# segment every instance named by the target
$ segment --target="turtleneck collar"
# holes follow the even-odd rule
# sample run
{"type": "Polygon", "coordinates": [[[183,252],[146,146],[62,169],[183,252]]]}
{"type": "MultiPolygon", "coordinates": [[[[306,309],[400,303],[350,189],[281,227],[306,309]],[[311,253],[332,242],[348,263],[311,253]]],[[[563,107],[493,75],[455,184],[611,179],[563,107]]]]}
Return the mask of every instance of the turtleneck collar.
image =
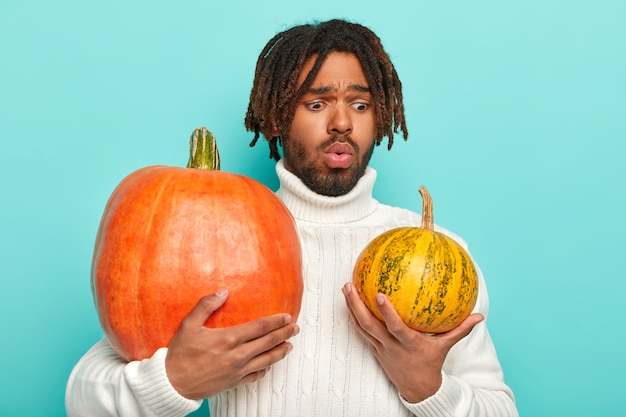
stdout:
{"type": "Polygon", "coordinates": [[[300,179],[285,168],[283,161],[279,160],[276,165],[276,171],[281,186],[276,193],[290,211],[296,220],[326,224],[350,222],[359,220],[371,214],[378,207],[378,202],[372,197],[372,193],[377,174],[375,170],[368,166],[363,176],[349,193],[336,197],[325,196],[316,193],[309,189],[300,179]]]}

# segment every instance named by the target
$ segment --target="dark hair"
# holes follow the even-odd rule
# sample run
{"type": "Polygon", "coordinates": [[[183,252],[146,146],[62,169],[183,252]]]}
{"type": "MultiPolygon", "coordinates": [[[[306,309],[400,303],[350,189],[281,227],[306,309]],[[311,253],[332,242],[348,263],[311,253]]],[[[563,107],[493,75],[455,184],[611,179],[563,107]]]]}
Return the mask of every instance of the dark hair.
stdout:
{"type": "Polygon", "coordinates": [[[280,128],[284,135],[289,132],[297,104],[304,93],[313,81],[326,57],[333,52],[345,52],[354,54],[360,62],[369,84],[376,108],[376,145],[380,145],[384,136],[388,136],[388,150],[393,146],[393,134],[401,128],[405,141],[408,136],[405,118],[401,83],[395,69],[378,36],[365,26],[343,20],[331,20],[319,23],[299,25],[279,33],[268,42],[258,58],[255,75],[245,122],[246,129],[256,134],[249,146],[254,146],[262,133],[267,140],[270,148],[270,158],[280,159],[277,146],[280,137],[274,137],[273,132],[280,128]],[[300,88],[296,91],[297,80],[305,62],[313,55],[318,55],[314,65],[300,88]]]}

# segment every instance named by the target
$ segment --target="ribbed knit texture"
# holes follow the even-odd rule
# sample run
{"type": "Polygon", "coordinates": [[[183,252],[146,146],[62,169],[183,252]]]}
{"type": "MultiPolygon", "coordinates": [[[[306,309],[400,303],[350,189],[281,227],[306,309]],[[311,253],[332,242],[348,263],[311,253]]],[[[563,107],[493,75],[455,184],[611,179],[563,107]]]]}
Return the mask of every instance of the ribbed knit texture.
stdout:
{"type": "Polygon", "coordinates": [[[66,390],[66,410],[69,417],[132,416],[152,416],[169,417],[184,416],[199,408],[201,402],[187,399],[179,395],[168,381],[164,366],[167,349],[160,349],[149,359],[127,363],[120,358],[104,338],[94,345],[83,357],[74,368],[70,376],[66,390]]]}
{"type": "MultiPolygon", "coordinates": [[[[352,323],[340,288],[351,279],[354,264],[360,252],[369,241],[385,230],[405,225],[419,226],[421,218],[418,214],[378,203],[371,196],[377,173],[369,167],[364,176],[349,194],[339,197],[323,197],[312,192],[279,161],[276,168],[281,186],[277,193],[295,217],[302,243],[305,287],[301,312],[298,321],[302,332],[290,340],[295,347],[286,358],[273,366],[271,371],[261,380],[229,391],[210,399],[211,417],[395,417],[399,416],[446,417],[456,416],[477,417],[512,417],[517,415],[511,391],[504,383],[496,352],[483,322],[449,352],[443,370],[443,384],[437,393],[419,404],[409,404],[401,398],[380,367],[352,323]]],[[[69,416],[183,416],[199,407],[200,402],[183,399],[170,385],[165,372],[166,349],[160,349],[151,359],[125,364],[104,339],[91,349],[76,366],[69,380],[66,395],[66,403],[69,416]]],[[[479,296],[475,310],[487,315],[488,298],[481,272],[479,296]]],[[[461,239],[444,231],[464,245],[461,239]]]]}

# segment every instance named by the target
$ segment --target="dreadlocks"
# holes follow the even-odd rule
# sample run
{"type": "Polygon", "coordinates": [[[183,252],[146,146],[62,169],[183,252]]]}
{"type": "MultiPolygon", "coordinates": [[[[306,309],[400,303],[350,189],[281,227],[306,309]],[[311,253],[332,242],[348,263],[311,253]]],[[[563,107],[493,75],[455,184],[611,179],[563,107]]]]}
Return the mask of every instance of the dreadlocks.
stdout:
{"type": "Polygon", "coordinates": [[[280,139],[273,133],[279,130],[285,135],[289,132],[297,104],[312,83],[327,56],[333,52],[345,52],[354,54],[360,62],[369,84],[376,107],[376,145],[380,145],[384,136],[388,136],[388,150],[393,146],[393,133],[401,129],[405,140],[409,137],[405,119],[401,84],[395,69],[378,36],[364,26],[342,20],[331,20],[321,23],[300,25],[279,33],[268,42],[258,58],[255,75],[245,122],[246,129],[256,134],[249,146],[254,146],[262,133],[267,140],[270,148],[270,157],[279,160],[278,143],[280,139]],[[317,56],[315,63],[300,88],[296,91],[297,79],[305,62],[312,56],[317,56]]]}

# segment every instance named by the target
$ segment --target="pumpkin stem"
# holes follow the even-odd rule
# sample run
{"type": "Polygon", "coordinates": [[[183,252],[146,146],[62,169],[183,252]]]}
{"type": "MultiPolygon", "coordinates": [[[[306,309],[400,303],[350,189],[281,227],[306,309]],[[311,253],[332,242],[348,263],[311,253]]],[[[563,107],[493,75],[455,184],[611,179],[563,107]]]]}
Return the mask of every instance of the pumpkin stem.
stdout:
{"type": "Polygon", "coordinates": [[[211,170],[220,170],[220,159],[216,141],[214,134],[207,130],[204,126],[195,129],[190,138],[190,155],[187,168],[191,168],[211,170]]]}
{"type": "Polygon", "coordinates": [[[422,219],[421,228],[431,231],[434,231],[434,226],[433,209],[432,200],[430,195],[426,187],[423,184],[419,189],[419,193],[421,194],[423,202],[422,205],[422,219]]]}

